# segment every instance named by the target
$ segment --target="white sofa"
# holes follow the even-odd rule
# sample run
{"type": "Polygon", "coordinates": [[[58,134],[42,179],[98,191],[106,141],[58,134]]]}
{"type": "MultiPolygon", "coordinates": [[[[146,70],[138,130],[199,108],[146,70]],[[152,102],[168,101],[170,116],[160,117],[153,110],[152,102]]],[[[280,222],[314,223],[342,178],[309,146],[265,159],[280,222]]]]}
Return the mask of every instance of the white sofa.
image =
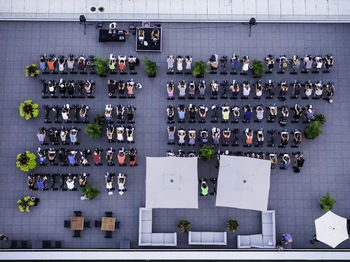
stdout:
{"type": "Polygon", "coordinates": [[[189,231],[188,238],[188,244],[191,245],[227,245],[227,232],[195,232],[189,231]]]}
{"type": "Polygon", "coordinates": [[[268,210],[270,211],[262,212],[262,234],[244,235],[238,235],[237,238],[237,248],[263,248],[268,249],[275,248],[276,246],[276,230],[275,215],[275,211],[273,210],[268,210]]]}
{"type": "Polygon", "coordinates": [[[176,232],[174,233],[152,233],[152,209],[150,208],[140,208],[139,211],[139,246],[177,246],[177,236],[176,232]]]}

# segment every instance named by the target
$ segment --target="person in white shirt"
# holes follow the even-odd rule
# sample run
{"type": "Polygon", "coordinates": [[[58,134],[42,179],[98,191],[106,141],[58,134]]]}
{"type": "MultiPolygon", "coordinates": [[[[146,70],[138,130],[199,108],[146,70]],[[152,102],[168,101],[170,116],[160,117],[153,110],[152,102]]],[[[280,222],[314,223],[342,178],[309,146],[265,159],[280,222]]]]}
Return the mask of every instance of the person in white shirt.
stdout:
{"type": "Polygon", "coordinates": [[[66,185],[69,190],[73,190],[75,187],[75,181],[76,177],[74,176],[72,177],[68,177],[66,183],[66,185]]]}

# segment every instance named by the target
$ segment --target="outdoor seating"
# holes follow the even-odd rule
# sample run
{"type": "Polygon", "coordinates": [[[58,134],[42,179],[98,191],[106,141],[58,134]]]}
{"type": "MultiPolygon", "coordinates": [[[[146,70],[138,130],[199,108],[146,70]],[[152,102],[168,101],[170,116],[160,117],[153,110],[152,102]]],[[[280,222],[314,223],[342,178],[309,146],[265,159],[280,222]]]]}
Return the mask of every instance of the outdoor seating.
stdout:
{"type": "Polygon", "coordinates": [[[177,234],[176,232],[172,233],[152,233],[152,209],[148,208],[140,208],[139,211],[139,246],[177,246],[177,234]]]}
{"type": "Polygon", "coordinates": [[[101,228],[102,222],[102,221],[95,220],[95,227],[97,228],[101,228]]]}
{"type": "Polygon", "coordinates": [[[79,238],[80,236],[80,230],[74,230],[73,238],[74,237],[75,238],[79,238]]]}
{"type": "Polygon", "coordinates": [[[111,212],[105,212],[106,217],[112,217],[113,213],[111,212]]]}
{"type": "Polygon", "coordinates": [[[263,248],[268,249],[275,248],[276,246],[276,232],[275,211],[273,210],[269,210],[271,211],[262,212],[262,234],[246,235],[238,235],[237,238],[237,248],[263,248]]]}
{"type": "Polygon", "coordinates": [[[70,226],[70,221],[65,220],[64,222],[64,226],[65,228],[69,228],[70,226]]]}
{"type": "Polygon", "coordinates": [[[191,245],[227,245],[227,232],[197,232],[189,231],[188,236],[188,244],[191,245]]]}

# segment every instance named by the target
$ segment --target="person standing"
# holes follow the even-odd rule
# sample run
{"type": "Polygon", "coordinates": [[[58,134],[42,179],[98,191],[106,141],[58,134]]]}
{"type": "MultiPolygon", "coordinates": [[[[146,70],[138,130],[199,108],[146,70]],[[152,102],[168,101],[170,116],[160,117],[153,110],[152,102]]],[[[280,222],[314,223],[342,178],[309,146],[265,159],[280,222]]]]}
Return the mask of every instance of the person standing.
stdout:
{"type": "Polygon", "coordinates": [[[2,240],[7,241],[8,239],[8,237],[3,234],[0,234],[0,240],[2,240]]]}

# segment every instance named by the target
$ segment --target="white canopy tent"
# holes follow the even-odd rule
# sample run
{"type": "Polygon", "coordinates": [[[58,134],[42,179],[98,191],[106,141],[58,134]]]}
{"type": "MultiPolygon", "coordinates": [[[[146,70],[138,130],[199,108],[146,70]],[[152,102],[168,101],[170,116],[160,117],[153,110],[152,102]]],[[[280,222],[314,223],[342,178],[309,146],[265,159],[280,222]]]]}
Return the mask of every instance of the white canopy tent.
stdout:
{"type": "Polygon", "coordinates": [[[197,158],[187,158],[165,157],[146,157],[146,208],[198,208],[198,181],[197,158]]]}
{"type": "Polygon", "coordinates": [[[316,234],[316,239],[334,248],[344,241],[348,239],[349,237],[347,229],[347,219],[336,214],[328,210],[328,212],[315,220],[316,234]]]}
{"type": "Polygon", "coordinates": [[[270,186],[270,174],[271,162],[268,160],[255,159],[246,157],[228,156],[224,155],[220,157],[220,165],[218,179],[216,202],[216,206],[231,207],[235,208],[248,209],[262,211],[267,211],[270,186]]]}

